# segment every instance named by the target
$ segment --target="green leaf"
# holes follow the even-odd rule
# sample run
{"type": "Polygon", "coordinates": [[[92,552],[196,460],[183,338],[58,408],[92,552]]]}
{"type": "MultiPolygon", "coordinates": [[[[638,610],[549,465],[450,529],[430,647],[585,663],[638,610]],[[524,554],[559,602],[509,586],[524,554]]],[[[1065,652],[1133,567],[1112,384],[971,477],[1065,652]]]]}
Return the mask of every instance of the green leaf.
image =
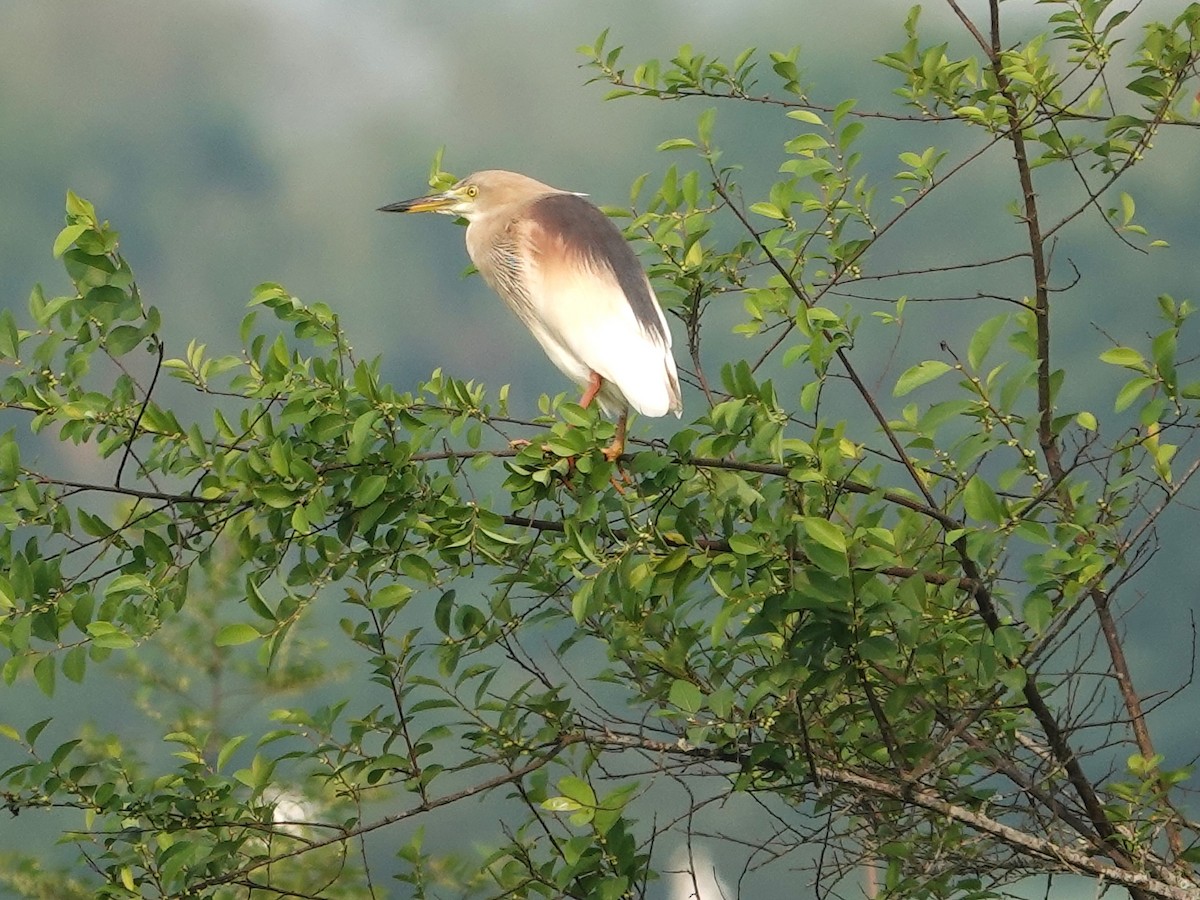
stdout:
{"type": "Polygon", "coordinates": [[[891,664],[895,662],[897,648],[891,639],[882,635],[874,635],[861,640],[855,645],[855,650],[862,659],[869,662],[891,664]]]}
{"type": "Polygon", "coordinates": [[[86,647],[81,645],[72,648],[63,659],[62,668],[64,676],[76,683],[82,683],[85,676],[88,657],[86,647]]]}
{"type": "Polygon", "coordinates": [[[98,647],[109,649],[129,649],[136,645],[135,640],[112,623],[107,621],[97,620],[88,624],[85,629],[92,638],[93,644],[98,647]]]}
{"type": "Polygon", "coordinates": [[[670,703],[677,708],[687,713],[692,714],[700,710],[704,704],[704,698],[702,693],[696,685],[688,681],[678,679],[673,682],[668,697],[670,703]]]}
{"type": "Polygon", "coordinates": [[[1030,594],[1026,599],[1023,606],[1023,616],[1026,623],[1035,635],[1041,635],[1052,621],[1053,615],[1053,604],[1049,596],[1039,592],[1030,594]]]}
{"type": "Polygon", "coordinates": [[[1025,640],[1018,629],[1010,625],[1001,625],[993,634],[993,643],[997,650],[1007,658],[1014,661],[1019,659],[1025,648],[1025,640]]]}
{"type": "Polygon", "coordinates": [[[707,146],[711,145],[712,132],[715,122],[717,111],[716,107],[710,107],[701,112],[697,120],[697,134],[702,145],[707,146]]]}
{"type": "Polygon", "coordinates": [[[448,636],[450,634],[452,614],[456,596],[456,592],[448,589],[441,597],[435,606],[434,613],[434,623],[440,632],[448,636]]]}
{"type": "Polygon", "coordinates": [[[356,417],[351,429],[350,442],[347,454],[347,461],[351,463],[357,463],[362,461],[368,444],[372,437],[374,425],[382,417],[378,411],[373,409],[356,417]]]}
{"type": "Polygon", "coordinates": [[[362,508],[370,505],[382,494],[387,484],[387,476],[379,474],[373,474],[365,477],[352,488],[350,494],[351,503],[357,508],[362,508]]]}
{"type": "Polygon", "coordinates": [[[369,606],[374,609],[386,609],[402,605],[408,601],[414,593],[413,589],[407,585],[398,583],[388,585],[372,593],[369,606]]]}
{"type": "Polygon", "coordinates": [[[730,536],[728,541],[731,551],[740,556],[749,556],[761,552],[762,548],[760,541],[752,536],[741,534],[735,534],[730,536]]]}
{"type": "Polygon", "coordinates": [[[968,349],[968,362],[972,369],[980,369],[997,336],[1008,322],[1011,317],[1007,314],[1001,314],[989,319],[977,328],[971,339],[968,349]]]}
{"type": "Polygon", "coordinates": [[[1135,212],[1135,202],[1131,195],[1122,191],[1119,195],[1119,199],[1122,209],[1122,224],[1127,225],[1133,220],[1135,212]]]}
{"type": "Polygon", "coordinates": [[[218,753],[216,767],[218,772],[225,768],[230,758],[237,749],[247,739],[247,735],[237,735],[226,741],[218,753]]]}
{"type": "Polygon", "coordinates": [[[104,344],[105,350],[114,356],[120,356],[126,354],[140,343],[144,337],[140,328],[130,325],[122,325],[111,330],[105,339],[104,344]]]}
{"type": "Polygon", "coordinates": [[[1152,378],[1145,376],[1140,376],[1132,379],[1125,384],[1118,393],[1114,403],[1114,411],[1122,412],[1135,402],[1140,395],[1147,389],[1153,386],[1155,382],[1152,378]]]}
{"type": "Polygon", "coordinates": [[[578,811],[583,807],[579,803],[564,796],[557,796],[548,798],[541,803],[541,807],[547,811],[556,812],[574,812],[578,811]]]}
{"type": "Polygon", "coordinates": [[[259,639],[262,635],[258,630],[248,623],[230,623],[221,627],[215,636],[214,643],[218,646],[231,646],[243,644],[259,639]]]}
{"type": "Polygon", "coordinates": [[[84,218],[90,221],[95,221],[96,217],[94,205],[89,201],[80,197],[72,191],[68,189],[66,197],[66,203],[65,208],[68,215],[73,218],[84,218]]]}
{"type": "Polygon", "coordinates": [[[659,144],[656,149],[658,151],[668,151],[672,150],[696,148],[697,146],[696,142],[688,138],[681,137],[665,141],[659,144]]]}
{"type": "Polygon", "coordinates": [[[53,245],[53,256],[57,258],[61,257],[76,241],[83,233],[89,230],[88,224],[74,224],[66,226],[62,229],[56,238],[53,245]]]}
{"type": "Polygon", "coordinates": [[[1099,357],[1100,361],[1114,365],[1141,369],[1145,367],[1146,361],[1140,352],[1131,348],[1120,346],[1104,351],[1099,357]]]}
{"type": "Polygon", "coordinates": [[[906,395],[916,388],[933,381],[953,368],[945,362],[933,360],[926,360],[906,370],[899,378],[893,392],[897,397],[906,395]]]}
{"type": "Polygon", "coordinates": [[[607,834],[620,819],[624,809],[640,787],[635,783],[621,786],[609,792],[599,801],[594,822],[594,827],[599,834],[607,834]]]}
{"type": "Polygon", "coordinates": [[[750,206],[750,212],[770,218],[778,220],[782,220],[786,219],[786,215],[782,209],[773,203],[767,202],[756,202],[750,206]]]}
{"type": "Polygon", "coordinates": [[[557,788],[561,794],[583,807],[593,808],[597,805],[595,793],[589,783],[575,776],[567,775],[558,781],[557,788]]]}
{"type": "Polygon", "coordinates": [[[790,153],[796,154],[813,152],[829,148],[830,144],[823,136],[815,133],[804,133],[786,142],[785,149],[790,153]]]}
{"type": "Polygon", "coordinates": [[[838,526],[826,519],[820,517],[806,516],[803,520],[803,525],[808,535],[823,546],[838,553],[843,554],[847,553],[847,545],[845,535],[838,526]]]}
{"type": "Polygon", "coordinates": [[[54,695],[57,666],[54,656],[44,656],[35,663],[33,670],[34,679],[41,691],[49,698],[54,695]]]}
{"type": "Polygon", "coordinates": [[[47,718],[38,721],[27,728],[25,734],[25,742],[31,747],[33,747],[43,731],[53,720],[52,718],[47,718]]]}
{"type": "Polygon", "coordinates": [[[825,125],[820,116],[814,112],[806,109],[799,109],[793,110],[787,113],[787,117],[810,124],[819,125],[825,125]]]}
{"type": "Polygon", "coordinates": [[[14,360],[18,358],[19,354],[20,335],[12,311],[6,308],[0,311],[0,357],[14,360]]]}
{"type": "Polygon", "coordinates": [[[999,525],[1006,517],[1004,507],[990,486],[984,478],[977,474],[968,481],[963,493],[964,507],[968,515],[977,520],[999,525]]]}
{"type": "Polygon", "coordinates": [[[1131,91],[1155,100],[1168,96],[1171,91],[1170,83],[1163,78],[1151,75],[1144,75],[1127,84],[1126,88],[1131,91]]]}
{"type": "Polygon", "coordinates": [[[399,565],[402,572],[409,577],[428,585],[434,585],[437,581],[437,573],[433,566],[422,556],[415,554],[409,554],[401,558],[399,565]]]}

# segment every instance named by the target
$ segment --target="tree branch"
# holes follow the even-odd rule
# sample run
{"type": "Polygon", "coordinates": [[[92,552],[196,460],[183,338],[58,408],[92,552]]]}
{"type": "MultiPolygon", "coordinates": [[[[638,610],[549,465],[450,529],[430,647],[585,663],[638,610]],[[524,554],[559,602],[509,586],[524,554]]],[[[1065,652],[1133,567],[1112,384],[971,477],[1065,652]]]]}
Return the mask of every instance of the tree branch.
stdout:
{"type": "MultiPolygon", "coordinates": [[[[1016,850],[1062,866],[1063,873],[1084,874],[1127,887],[1132,894],[1164,900],[1194,900],[1200,885],[1182,878],[1171,883],[1140,872],[1107,865],[1085,852],[1033,835],[992,818],[982,813],[947,801],[933,791],[910,784],[885,780],[848,770],[819,766],[815,773],[824,782],[841,785],[871,795],[886,798],[930,811],[984,834],[1016,850]]],[[[643,750],[654,753],[742,765],[745,761],[729,754],[693,746],[682,740],[675,742],[658,741],[635,735],[606,732],[586,735],[581,738],[591,745],[643,750]]]]}

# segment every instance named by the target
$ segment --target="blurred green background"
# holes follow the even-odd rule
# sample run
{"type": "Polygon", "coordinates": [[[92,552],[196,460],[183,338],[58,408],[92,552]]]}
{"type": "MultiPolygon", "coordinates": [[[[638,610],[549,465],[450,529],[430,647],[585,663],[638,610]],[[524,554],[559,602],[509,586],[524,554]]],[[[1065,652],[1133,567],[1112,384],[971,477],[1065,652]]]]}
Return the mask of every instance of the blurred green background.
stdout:
{"type": "MultiPolygon", "coordinates": [[[[611,26],[610,46],[625,45],[627,64],[672,56],[681,43],[729,59],[750,45],[767,50],[802,45],[801,68],[816,100],[832,103],[853,94],[865,108],[885,104],[895,74],[868,61],[901,43],[905,4],[893,2],[611,2],[607,3],[336,0],[195,0],[187,3],[0,0],[0,300],[26,322],[25,301],[35,281],[54,294],[67,284],[49,248],[63,222],[63,194],[72,188],[116,224],[145,297],[163,312],[168,354],[180,355],[191,337],[208,343],[215,353],[234,352],[247,299],[257,283],[276,280],[306,301],[324,300],[338,311],[361,356],[384,355],[386,376],[405,388],[438,367],[494,388],[510,381],[513,412],[531,415],[539,395],[570,388],[480,279],[460,277],[467,263],[461,232],[446,219],[386,217],[377,206],[424,192],[432,157],[445,146],[444,167],[461,175],[483,168],[511,168],[610,205],[626,205],[631,180],[692,159],[653,151],[665,139],[693,133],[695,116],[711,102],[606,101],[575,50],[611,26]]],[[[1157,292],[1193,297],[1200,244],[1196,133],[1171,131],[1160,138],[1158,163],[1128,181],[1154,235],[1171,241],[1168,282],[1155,273],[1160,260],[1122,249],[1099,221],[1082,221],[1055,252],[1085,271],[1085,282],[1063,298],[1054,338],[1060,366],[1094,358],[1106,346],[1094,324],[1129,336],[1151,331],[1157,292]]],[[[1139,583],[1149,602],[1130,616],[1128,652],[1144,693],[1177,687],[1200,591],[1194,507],[1161,536],[1167,576],[1139,583]]],[[[952,194],[909,222],[906,241],[881,244],[871,263],[882,271],[949,258],[989,256],[997,234],[1016,242],[1011,224],[976,217],[1017,190],[1001,150],[990,163],[997,180],[952,194]]],[[[743,163],[747,197],[770,182],[793,124],[776,111],[721,104],[716,133],[727,163],[743,163]]],[[[948,315],[935,334],[919,323],[868,374],[895,377],[910,360],[934,353],[939,340],[962,338],[978,310],[948,315]]],[[[52,713],[120,731],[127,707],[95,696],[100,680],[61,686],[52,713]]],[[[880,172],[901,152],[952,139],[950,132],[871,126],[862,142],[880,172]]],[[[65,477],[98,476],[89,449],[41,442],[31,457],[65,477]]],[[[26,684],[0,693],[0,719],[22,726],[44,715],[46,700],[26,684]]],[[[54,835],[39,822],[0,818],[0,848],[39,852],[54,835]]],[[[1194,723],[1175,708],[1155,720],[1164,751],[1194,749],[1194,723]]],[[[925,27],[965,40],[946,11],[929,3],[925,27]]],[[[996,289],[967,272],[928,293],[996,289]]],[[[1114,374],[1070,390],[1114,387],[1114,374]]],[[[780,896],[804,896],[805,887],[780,884],[780,896]]],[[[1145,6],[1152,14],[1178,6],[1160,1],[1145,6]]],[[[1043,16],[1032,2],[1011,9],[1043,16]]],[[[766,65],[761,66],[764,91],[773,87],[766,65]]],[[[27,426],[8,416],[0,428],[27,426]]]]}

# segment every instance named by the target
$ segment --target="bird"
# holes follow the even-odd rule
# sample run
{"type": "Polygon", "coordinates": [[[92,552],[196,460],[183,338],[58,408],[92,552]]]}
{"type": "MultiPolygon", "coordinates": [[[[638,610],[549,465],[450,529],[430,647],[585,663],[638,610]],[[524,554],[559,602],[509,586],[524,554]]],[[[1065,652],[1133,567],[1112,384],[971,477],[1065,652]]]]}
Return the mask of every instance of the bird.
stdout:
{"type": "Polygon", "coordinates": [[[466,250],[484,280],[528,329],[557,368],[583,389],[580,405],[586,409],[593,401],[617,424],[614,440],[601,451],[609,462],[618,462],[624,451],[629,408],[649,418],[682,413],[682,400],[669,325],[643,267],[618,227],[583,194],[557,189],[527,176],[503,170],[482,170],[462,179],[444,191],[382,206],[380,212],[435,212],[467,219],[466,250]]]}

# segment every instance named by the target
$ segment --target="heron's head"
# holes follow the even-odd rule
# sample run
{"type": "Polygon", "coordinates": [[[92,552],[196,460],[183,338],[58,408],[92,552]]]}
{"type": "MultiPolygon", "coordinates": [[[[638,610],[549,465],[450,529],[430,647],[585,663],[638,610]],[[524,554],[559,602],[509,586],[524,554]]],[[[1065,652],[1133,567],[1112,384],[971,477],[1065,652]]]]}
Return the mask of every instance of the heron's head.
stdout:
{"type": "Polygon", "coordinates": [[[381,211],[398,212],[435,212],[462,217],[472,221],[516,204],[527,202],[550,193],[562,193],[556,189],[523,175],[501,170],[484,170],[466,177],[445,191],[391,204],[380,208],[381,211]]]}

